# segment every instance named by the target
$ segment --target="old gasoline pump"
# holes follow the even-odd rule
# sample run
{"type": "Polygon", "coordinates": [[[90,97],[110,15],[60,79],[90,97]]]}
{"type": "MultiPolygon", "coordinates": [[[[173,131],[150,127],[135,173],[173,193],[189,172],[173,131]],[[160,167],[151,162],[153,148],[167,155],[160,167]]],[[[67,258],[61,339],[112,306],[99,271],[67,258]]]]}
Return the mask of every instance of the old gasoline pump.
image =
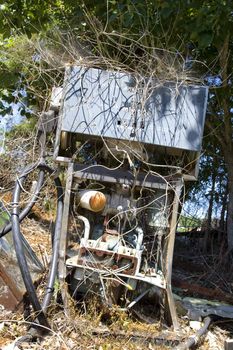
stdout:
{"type": "MultiPolygon", "coordinates": [[[[198,172],[198,160],[201,147],[208,91],[207,87],[199,85],[194,86],[185,82],[162,82],[151,78],[134,75],[128,73],[81,66],[70,66],[66,69],[63,87],[53,89],[49,111],[44,113],[41,128],[47,132],[56,124],[56,136],[54,156],[59,171],[65,172],[65,181],[63,191],[58,193],[62,198],[55,227],[52,258],[49,276],[48,288],[52,289],[55,276],[58,276],[65,305],[67,292],[75,298],[84,298],[88,295],[98,295],[108,305],[118,304],[122,308],[130,310],[141,300],[149,297],[156,314],[163,311],[167,322],[178,328],[178,322],[171,287],[171,279],[174,243],[178,216],[182,202],[182,191],[185,181],[195,180],[198,172]]],[[[20,266],[22,265],[22,247],[26,245],[21,234],[17,236],[19,224],[15,218],[19,213],[13,210],[12,222],[15,239],[15,247],[20,266]]],[[[48,300],[41,306],[34,297],[32,304],[36,311],[46,311],[48,300]]],[[[34,293],[31,284],[27,282],[26,270],[21,267],[23,277],[28,293],[34,293]]],[[[40,165],[40,172],[47,171],[46,166],[40,165]]],[[[45,322],[42,316],[39,322],[45,322]]],[[[13,201],[17,203],[16,194],[13,201]]]]}

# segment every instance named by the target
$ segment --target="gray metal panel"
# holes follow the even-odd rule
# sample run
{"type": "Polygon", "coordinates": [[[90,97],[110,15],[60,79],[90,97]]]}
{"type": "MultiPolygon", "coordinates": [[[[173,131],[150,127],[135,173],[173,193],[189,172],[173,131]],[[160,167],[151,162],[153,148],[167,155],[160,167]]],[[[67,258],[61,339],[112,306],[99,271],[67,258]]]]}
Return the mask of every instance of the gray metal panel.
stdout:
{"type": "Polygon", "coordinates": [[[139,172],[136,177],[131,171],[116,169],[111,169],[101,165],[91,165],[89,166],[81,164],[74,164],[74,171],[73,176],[82,179],[87,179],[104,182],[132,185],[143,187],[154,188],[158,189],[171,190],[181,182],[181,178],[179,176],[173,177],[163,177],[145,173],[139,172]]]}
{"type": "Polygon", "coordinates": [[[203,86],[194,86],[168,82],[161,84],[157,81],[144,78],[136,78],[126,73],[102,70],[100,69],[71,66],[68,70],[65,83],[63,110],[61,114],[62,120],[61,130],[77,133],[127,140],[183,149],[191,151],[200,151],[205,117],[208,88],[203,86]]]}

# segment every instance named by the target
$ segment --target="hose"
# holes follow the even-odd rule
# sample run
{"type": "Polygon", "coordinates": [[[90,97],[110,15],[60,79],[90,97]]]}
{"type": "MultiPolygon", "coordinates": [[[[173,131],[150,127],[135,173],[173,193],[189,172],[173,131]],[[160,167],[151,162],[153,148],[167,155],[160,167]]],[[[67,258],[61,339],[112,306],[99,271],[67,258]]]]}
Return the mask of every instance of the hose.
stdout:
{"type": "MultiPolygon", "coordinates": [[[[36,188],[28,205],[23,209],[19,215],[19,222],[23,222],[22,221],[29,213],[33,207],[37,200],[44,181],[44,178],[45,174],[44,170],[41,170],[38,176],[38,179],[36,188]]],[[[24,247],[32,261],[39,270],[43,271],[44,267],[33,251],[29,244],[23,235],[22,234],[22,239],[24,247]]],[[[3,227],[1,231],[0,232],[0,239],[12,230],[12,224],[11,222],[4,227],[3,227]]]]}
{"type": "MultiPolygon", "coordinates": [[[[41,170],[38,176],[38,179],[36,188],[34,192],[30,201],[26,207],[20,212],[19,217],[19,218],[20,223],[29,213],[33,207],[37,200],[42,186],[43,185],[45,173],[44,170],[41,170]]],[[[0,232],[0,238],[6,235],[7,233],[11,231],[12,227],[11,221],[9,224],[8,223],[5,227],[4,226],[0,232]]]]}
{"type": "Polygon", "coordinates": [[[211,317],[207,317],[204,319],[204,323],[202,327],[197,331],[195,335],[189,337],[187,340],[176,347],[175,348],[174,350],[186,350],[191,348],[198,343],[201,337],[206,333],[211,322],[211,317]]]}
{"type": "Polygon", "coordinates": [[[49,325],[45,316],[42,310],[41,306],[37,297],[33,283],[27,263],[24,251],[20,229],[19,216],[19,201],[21,189],[21,186],[24,181],[29,173],[35,169],[31,168],[27,168],[23,174],[17,180],[14,188],[12,201],[13,201],[12,205],[13,207],[11,216],[12,226],[13,240],[16,254],[19,266],[22,276],[30,301],[37,316],[39,323],[45,327],[49,329],[49,325]]]}
{"type": "Polygon", "coordinates": [[[57,268],[59,245],[61,230],[61,221],[63,209],[63,193],[60,181],[58,177],[54,179],[57,190],[57,194],[58,198],[57,203],[57,211],[55,227],[55,231],[53,245],[53,250],[48,280],[46,289],[46,293],[42,305],[42,307],[37,297],[33,282],[28,267],[24,251],[23,244],[22,235],[20,231],[19,210],[19,201],[22,184],[30,172],[37,168],[50,173],[54,173],[54,170],[44,164],[40,164],[38,165],[33,165],[27,168],[17,180],[13,192],[13,208],[11,217],[13,238],[17,259],[22,276],[28,295],[30,301],[37,316],[39,324],[48,330],[50,328],[46,318],[45,313],[50,302],[53,291],[54,282],[57,272],[57,268]]]}

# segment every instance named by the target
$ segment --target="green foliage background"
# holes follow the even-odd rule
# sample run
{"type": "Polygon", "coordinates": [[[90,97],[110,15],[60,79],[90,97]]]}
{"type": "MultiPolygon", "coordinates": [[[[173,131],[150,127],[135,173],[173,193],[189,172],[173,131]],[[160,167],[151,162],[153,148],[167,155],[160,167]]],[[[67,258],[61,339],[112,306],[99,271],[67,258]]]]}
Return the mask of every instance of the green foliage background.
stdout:
{"type": "MultiPolygon", "coordinates": [[[[233,60],[233,41],[231,35],[233,31],[233,2],[229,0],[149,0],[67,1],[56,1],[10,0],[0,2],[0,98],[9,102],[14,99],[11,92],[23,86],[27,90],[29,105],[34,105],[39,110],[45,109],[47,100],[52,84],[61,82],[64,70],[65,63],[92,61],[93,65],[110,64],[129,70],[135,70],[143,74],[147,72],[161,77],[183,79],[208,83],[208,77],[219,77],[220,84],[211,83],[205,136],[206,164],[202,164],[203,171],[199,187],[206,183],[210,183],[214,172],[218,175],[219,192],[224,198],[226,190],[228,197],[228,244],[233,249],[233,236],[231,229],[233,222],[233,120],[231,111],[233,100],[232,82],[233,60]],[[221,185],[221,170],[224,169],[227,180],[221,185]],[[213,153],[217,153],[217,157],[212,157],[213,153]]],[[[0,101],[0,114],[8,112],[0,101]]],[[[221,207],[221,196],[216,197],[221,207]]]]}

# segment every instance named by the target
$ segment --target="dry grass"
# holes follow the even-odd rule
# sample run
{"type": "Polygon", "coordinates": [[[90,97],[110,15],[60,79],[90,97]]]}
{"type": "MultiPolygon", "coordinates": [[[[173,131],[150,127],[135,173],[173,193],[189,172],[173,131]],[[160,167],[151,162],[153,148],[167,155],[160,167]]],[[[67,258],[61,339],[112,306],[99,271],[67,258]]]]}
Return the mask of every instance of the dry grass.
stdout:
{"type": "MultiPolygon", "coordinates": [[[[158,349],[162,350],[174,348],[177,344],[177,340],[181,341],[195,332],[190,330],[183,322],[182,327],[182,332],[179,330],[180,335],[170,330],[162,331],[158,323],[153,325],[146,325],[132,319],[126,315],[119,314],[116,323],[116,312],[113,318],[109,314],[108,326],[101,321],[101,312],[98,316],[94,311],[94,315],[90,312],[87,314],[82,314],[74,307],[70,309],[71,313],[69,317],[61,310],[59,306],[55,305],[51,307],[51,314],[49,319],[52,329],[51,333],[33,343],[24,343],[20,344],[20,349],[51,350],[85,349],[108,350],[117,350],[121,348],[122,350],[145,349],[158,349]],[[162,338],[164,338],[164,344],[159,344],[162,338]]],[[[1,330],[1,339],[0,346],[12,343],[14,340],[27,333],[28,324],[25,324],[20,314],[9,314],[5,316],[1,315],[1,319],[4,319],[4,326],[1,330]]],[[[223,349],[224,340],[230,335],[218,327],[212,327],[200,344],[200,350],[218,350],[223,349]]]]}

